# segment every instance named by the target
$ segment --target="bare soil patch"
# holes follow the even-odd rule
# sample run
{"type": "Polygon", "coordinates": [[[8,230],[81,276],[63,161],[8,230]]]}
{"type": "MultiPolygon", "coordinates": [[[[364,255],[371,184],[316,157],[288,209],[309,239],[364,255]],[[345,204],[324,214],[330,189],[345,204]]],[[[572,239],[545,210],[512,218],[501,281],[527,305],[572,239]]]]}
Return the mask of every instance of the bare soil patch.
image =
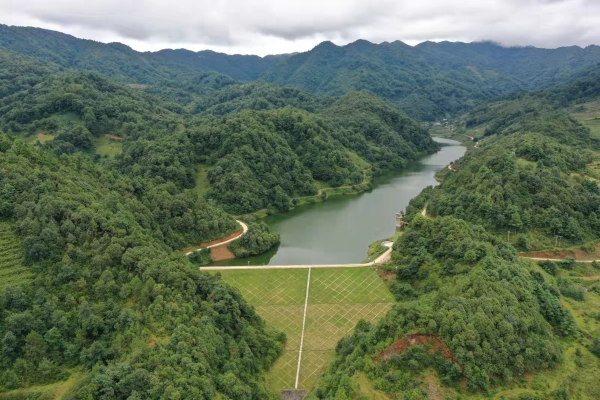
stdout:
{"type": "Polygon", "coordinates": [[[219,246],[214,247],[210,249],[211,251],[211,256],[213,261],[221,261],[225,260],[234,259],[235,255],[228,249],[226,243],[225,245],[219,246]]]}
{"type": "Polygon", "coordinates": [[[589,253],[584,251],[580,249],[574,249],[572,250],[550,251],[538,251],[522,252],[518,254],[522,257],[532,258],[555,259],[563,259],[567,257],[572,257],[576,260],[588,261],[598,259],[598,254],[594,253],[589,253]]]}
{"type": "Polygon", "coordinates": [[[124,138],[110,134],[106,134],[103,136],[109,139],[119,141],[123,141],[124,139],[124,138]]]}
{"type": "Polygon", "coordinates": [[[155,345],[155,340],[153,339],[149,341],[148,346],[150,347],[154,347],[155,345]]]}
{"type": "Polygon", "coordinates": [[[413,334],[414,335],[409,335],[395,342],[382,352],[375,357],[375,361],[389,361],[394,354],[403,354],[410,346],[420,346],[431,345],[429,352],[434,353],[439,350],[439,351],[444,358],[452,362],[458,364],[452,352],[444,345],[442,341],[435,336],[431,335],[413,334]]]}
{"type": "Polygon", "coordinates": [[[533,374],[530,372],[526,372],[525,375],[527,379],[528,383],[528,385],[530,388],[532,383],[534,379],[534,378],[533,374]]]}

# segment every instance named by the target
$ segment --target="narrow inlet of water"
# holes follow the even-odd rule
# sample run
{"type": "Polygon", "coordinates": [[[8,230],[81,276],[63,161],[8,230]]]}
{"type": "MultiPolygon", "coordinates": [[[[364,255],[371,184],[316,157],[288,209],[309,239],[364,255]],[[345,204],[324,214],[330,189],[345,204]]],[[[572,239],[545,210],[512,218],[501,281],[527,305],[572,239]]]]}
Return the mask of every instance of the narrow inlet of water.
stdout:
{"type": "Polygon", "coordinates": [[[219,262],[213,265],[287,265],[359,263],[367,257],[368,245],[378,240],[392,236],[395,231],[395,214],[405,209],[411,199],[416,196],[427,186],[434,186],[439,183],[433,178],[436,172],[446,167],[449,163],[462,157],[466,150],[459,142],[447,139],[433,138],[443,146],[437,153],[422,158],[412,163],[405,169],[375,178],[372,191],[358,195],[332,198],[324,202],[300,207],[290,212],[271,216],[264,220],[272,229],[281,235],[281,244],[262,255],[244,259],[238,259],[219,262]]]}

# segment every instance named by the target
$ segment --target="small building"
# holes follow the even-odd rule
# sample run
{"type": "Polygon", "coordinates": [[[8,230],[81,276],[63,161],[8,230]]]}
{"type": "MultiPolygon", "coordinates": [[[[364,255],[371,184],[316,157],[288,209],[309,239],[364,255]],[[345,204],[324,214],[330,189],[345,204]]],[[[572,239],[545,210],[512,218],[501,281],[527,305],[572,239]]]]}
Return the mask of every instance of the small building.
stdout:
{"type": "Polygon", "coordinates": [[[407,223],[404,220],[404,213],[402,212],[398,212],[400,213],[396,213],[396,229],[403,229],[407,223]]]}

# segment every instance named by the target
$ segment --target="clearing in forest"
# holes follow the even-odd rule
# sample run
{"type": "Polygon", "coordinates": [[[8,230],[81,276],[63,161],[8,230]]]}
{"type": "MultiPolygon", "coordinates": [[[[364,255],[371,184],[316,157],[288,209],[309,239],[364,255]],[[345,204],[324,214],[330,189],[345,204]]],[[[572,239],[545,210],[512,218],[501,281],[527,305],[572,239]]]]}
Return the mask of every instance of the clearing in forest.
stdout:
{"type": "Polygon", "coordinates": [[[9,223],[5,222],[0,222],[0,291],[5,287],[23,284],[27,283],[32,277],[32,272],[21,264],[22,254],[22,247],[19,239],[13,231],[9,223]]]}
{"type": "Polygon", "coordinates": [[[393,297],[383,282],[371,267],[363,268],[312,268],[260,270],[243,270],[219,271],[224,281],[239,289],[244,297],[269,324],[279,330],[285,332],[288,338],[284,352],[271,369],[266,378],[271,388],[276,391],[293,388],[304,389],[311,389],[317,379],[327,366],[333,355],[336,344],[344,336],[350,334],[360,319],[375,322],[385,314],[392,307],[393,297]],[[301,362],[298,361],[301,353],[301,362]]]}

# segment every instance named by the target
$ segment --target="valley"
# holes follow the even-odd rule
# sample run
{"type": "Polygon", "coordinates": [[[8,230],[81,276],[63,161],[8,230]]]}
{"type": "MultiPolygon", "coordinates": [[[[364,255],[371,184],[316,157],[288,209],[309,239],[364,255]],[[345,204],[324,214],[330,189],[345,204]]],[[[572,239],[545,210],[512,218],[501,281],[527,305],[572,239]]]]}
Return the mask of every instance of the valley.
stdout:
{"type": "Polygon", "coordinates": [[[375,44],[362,39],[340,46],[326,40],[309,51],[262,57],[177,49],[142,53],[120,43],[105,44],[42,29],[0,25],[0,368],[0,400],[159,399],[252,400],[298,396],[310,400],[404,400],[445,399],[562,400],[598,398],[600,365],[600,269],[594,259],[600,258],[600,54],[598,46],[553,48],[507,47],[489,42],[424,42],[413,47],[399,41],[375,44]],[[395,230],[395,214],[403,211],[404,230],[395,230]]]}

